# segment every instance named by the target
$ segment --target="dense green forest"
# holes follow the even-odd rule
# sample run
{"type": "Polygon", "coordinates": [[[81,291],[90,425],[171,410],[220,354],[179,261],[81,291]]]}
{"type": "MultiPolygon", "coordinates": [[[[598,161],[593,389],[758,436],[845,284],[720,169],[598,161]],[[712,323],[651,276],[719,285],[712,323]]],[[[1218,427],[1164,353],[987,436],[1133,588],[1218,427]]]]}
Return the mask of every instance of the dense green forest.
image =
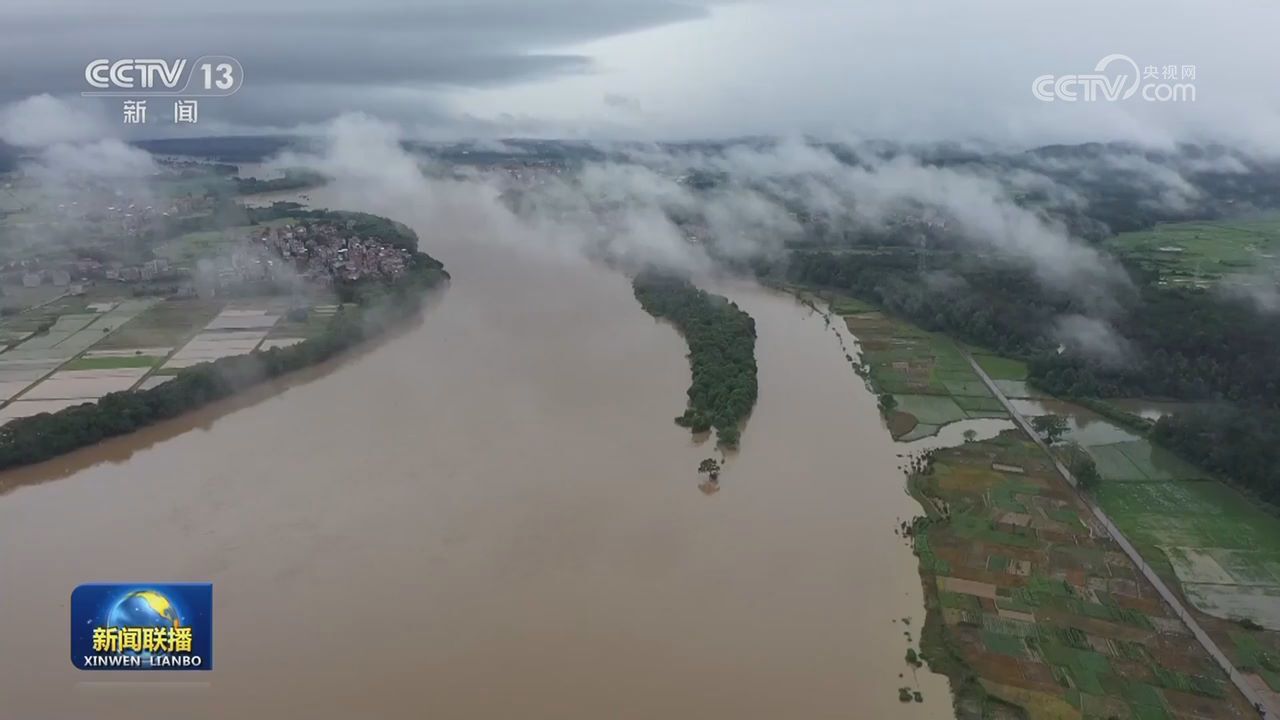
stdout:
{"type": "MultiPolygon", "coordinates": [[[[147,390],[117,392],[106,395],[95,404],[85,404],[11,421],[0,428],[0,470],[40,461],[174,417],[285,373],[323,362],[369,338],[376,337],[420,310],[427,290],[444,282],[449,277],[438,260],[415,250],[409,272],[393,284],[371,282],[340,288],[345,300],[358,303],[335,314],[321,334],[296,345],[224,358],[183,369],[170,381],[147,390]]],[[[405,242],[398,235],[387,241],[405,242]]],[[[383,219],[390,226],[399,225],[383,219]]]]}
{"type": "Polygon", "coordinates": [[[1216,409],[1164,419],[1156,427],[1156,438],[1185,457],[1269,498],[1280,498],[1280,337],[1277,316],[1260,311],[1250,303],[1204,290],[1157,287],[1133,270],[1137,286],[1110,317],[1111,327],[1130,344],[1124,362],[1107,362],[1071,353],[1060,353],[1050,331],[1059,315],[1089,312],[1074,296],[1048,288],[1027,269],[997,266],[961,256],[947,257],[945,273],[928,269],[929,258],[921,258],[916,251],[889,251],[877,253],[794,252],[786,269],[789,281],[834,289],[878,305],[921,325],[1029,362],[1030,381],[1054,394],[1066,397],[1160,397],[1218,404],[1216,409]]]}
{"type": "Polygon", "coordinates": [[[683,335],[689,347],[692,382],[688,390],[688,408],[675,422],[696,432],[705,432],[715,427],[719,444],[734,448],[739,440],[741,424],[753,409],[757,396],[757,369],[754,351],[756,335],[753,318],[725,298],[700,290],[684,279],[655,273],[643,273],[633,280],[635,295],[644,309],[654,317],[671,321],[683,335]]]}

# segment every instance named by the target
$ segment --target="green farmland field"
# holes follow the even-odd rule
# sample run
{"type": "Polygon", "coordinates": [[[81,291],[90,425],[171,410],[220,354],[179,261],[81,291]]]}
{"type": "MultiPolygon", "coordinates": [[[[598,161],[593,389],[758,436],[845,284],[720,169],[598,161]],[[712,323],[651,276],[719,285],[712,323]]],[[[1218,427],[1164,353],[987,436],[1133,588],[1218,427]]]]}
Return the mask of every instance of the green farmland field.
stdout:
{"type": "Polygon", "coordinates": [[[1246,220],[1161,224],[1149,230],[1119,234],[1107,241],[1106,247],[1115,254],[1135,260],[1141,265],[1158,273],[1161,280],[1173,284],[1210,284],[1232,275],[1252,274],[1263,268],[1277,266],[1276,257],[1280,250],[1280,217],[1275,216],[1246,220]]]}

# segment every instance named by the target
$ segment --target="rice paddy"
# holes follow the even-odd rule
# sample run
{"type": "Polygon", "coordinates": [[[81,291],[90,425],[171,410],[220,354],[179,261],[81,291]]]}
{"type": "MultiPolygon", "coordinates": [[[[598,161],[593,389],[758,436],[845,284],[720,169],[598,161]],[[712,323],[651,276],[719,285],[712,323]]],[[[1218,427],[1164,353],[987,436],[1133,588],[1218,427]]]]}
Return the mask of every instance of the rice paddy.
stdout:
{"type": "MultiPolygon", "coordinates": [[[[838,298],[831,303],[832,311],[842,315],[848,328],[858,340],[861,362],[877,392],[893,394],[897,408],[889,416],[890,431],[896,439],[911,441],[936,434],[941,427],[968,419],[1008,417],[1003,409],[974,372],[955,342],[945,336],[924,331],[912,325],[870,309],[862,303],[845,298],[838,298]]],[[[1006,372],[1014,372],[1017,364],[1007,360],[1006,372]]]]}
{"type": "Polygon", "coordinates": [[[989,714],[1006,704],[1019,706],[1030,717],[1183,717],[1191,706],[1203,718],[1247,717],[1248,707],[1231,689],[1223,673],[1188,633],[1165,632],[1179,622],[1113,542],[1086,521],[1091,516],[1030,440],[1013,430],[994,438],[936,451],[912,485],[936,508],[946,508],[913,525],[912,541],[920,560],[931,617],[922,649],[930,659],[943,655],[958,661],[977,682],[961,688],[959,702],[989,714]]]}

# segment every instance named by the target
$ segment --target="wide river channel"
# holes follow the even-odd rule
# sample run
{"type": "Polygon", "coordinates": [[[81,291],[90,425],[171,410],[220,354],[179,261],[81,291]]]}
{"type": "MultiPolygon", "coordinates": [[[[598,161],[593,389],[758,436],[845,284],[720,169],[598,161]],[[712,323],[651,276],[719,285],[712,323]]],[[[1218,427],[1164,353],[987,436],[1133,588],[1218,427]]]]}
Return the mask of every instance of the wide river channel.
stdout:
{"type": "Polygon", "coordinates": [[[0,478],[0,719],[132,717],[143,711],[181,718],[786,718],[951,718],[947,679],[905,665],[904,651],[917,641],[924,614],[916,560],[893,528],[920,510],[904,491],[902,452],[881,425],[875,399],[852,370],[824,317],[785,295],[744,283],[716,285],[756,319],[760,399],[715,495],[699,492],[696,467],[715,450],[671,422],[683,409],[689,377],[685,345],[674,329],[642,312],[625,276],[585,261],[471,237],[437,238],[427,218],[413,220],[426,250],[443,261],[455,279],[414,326],[343,361],[177,421],[0,478]],[[68,595],[79,582],[114,581],[211,581],[214,585],[215,671],[188,673],[77,672],[68,658],[68,595]],[[920,688],[926,702],[900,704],[897,689],[920,688]]]}

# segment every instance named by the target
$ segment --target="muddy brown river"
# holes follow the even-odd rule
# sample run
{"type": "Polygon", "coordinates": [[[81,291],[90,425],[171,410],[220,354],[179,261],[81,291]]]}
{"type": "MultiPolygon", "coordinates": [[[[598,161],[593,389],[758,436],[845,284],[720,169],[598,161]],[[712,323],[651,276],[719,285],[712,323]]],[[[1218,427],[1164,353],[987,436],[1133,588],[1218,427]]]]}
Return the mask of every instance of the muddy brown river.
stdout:
{"type": "Polygon", "coordinates": [[[671,421],[682,410],[689,373],[681,337],[640,310],[625,277],[584,261],[470,239],[438,239],[421,223],[425,249],[445,261],[455,280],[417,325],[369,350],[270,392],[6,476],[0,502],[0,718],[117,718],[148,711],[169,718],[260,718],[950,718],[947,680],[905,665],[906,630],[917,640],[923,614],[916,562],[893,528],[919,510],[903,490],[900,453],[879,422],[875,399],[852,372],[824,318],[789,297],[744,284],[720,286],[757,321],[760,400],[714,496],[698,491],[697,463],[714,452],[671,421]],[[214,585],[215,671],[204,673],[87,673],[73,670],[68,657],[68,597],[82,581],[211,581],[214,585]],[[925,703],[899,704],[897,687],[920,688],[925,703]]]}

